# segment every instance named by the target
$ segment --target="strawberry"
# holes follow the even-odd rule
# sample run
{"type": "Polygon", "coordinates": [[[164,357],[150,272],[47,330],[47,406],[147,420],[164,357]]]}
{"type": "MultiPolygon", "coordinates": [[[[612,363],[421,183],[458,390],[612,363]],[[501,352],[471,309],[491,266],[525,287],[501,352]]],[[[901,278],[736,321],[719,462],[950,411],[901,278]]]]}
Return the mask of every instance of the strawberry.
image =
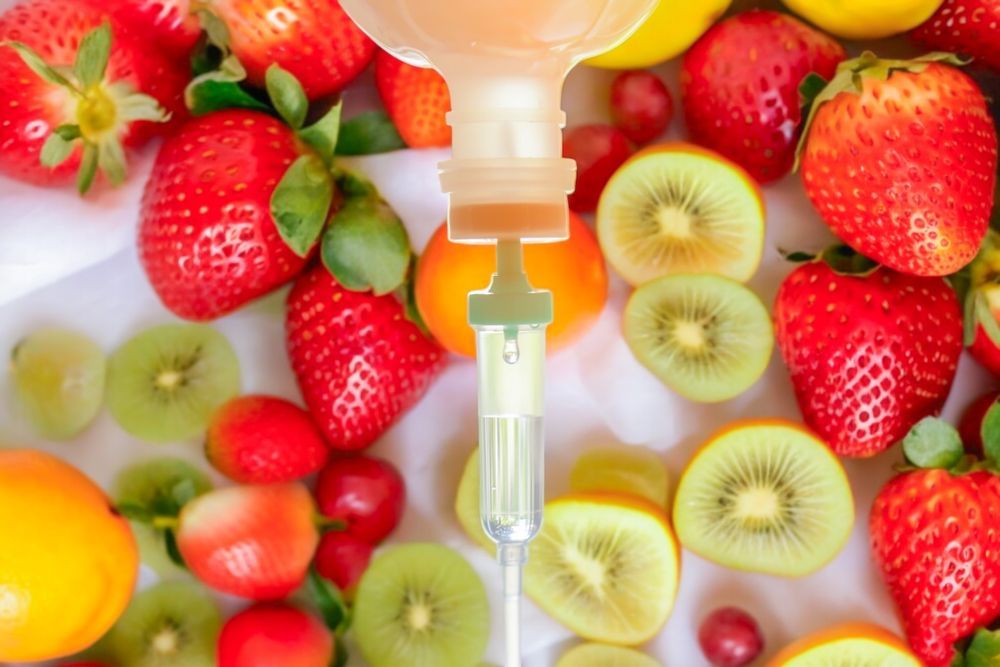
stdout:
{"type": "Polygon", "coordinates": [[[334,450],[361,450],[370,445],[421,398],[444,365],[444,351],[405,316],[403,305],[391,294],[377,296],[371,293],[348,290],[320,265],[297,279],[288,299],[286,330],[289,357],[307,406],[334,450]]]}
{"type": "Polygon", "coordinates": [[[266,114],[249,110],[217,111],[190,121],[162,145],[146,189],[140,213],[139,248],[142,264],[153,287],[164,304],[178,316],[193,320],[209,320],[222,316],[284,284],[301,272],[315,248],[333,205],[335,187],[329,170],[336,142],[339,106],[313,126],[302,128],[308,104],[302,87],[286,72],[274,66],[269,74],[269,85],[285,123],[266,114]]]}
{"type": "Polygon", "coordinates": [[[925,22],[912,31],[911,35],[919,44],[933,50],[957,53],[975,58],[977,63],[982,63],[1000,72],[1000,3],[995,0],[944,0],[936,12],[925,22]]]}
{"type": "Polygon", "coordinates": [[[192,11],[191,0],[104,0],[104,4],[111,12],[116,21],[133,32],[148,38],[166,55],[175,59],[186,59],[190,57],[201,35],[201,27],[197,15],[192,11]]]}
{"type": "Polygon", "coordinates": [[[451,109],[449,88],[442,76],[434,70],[415,67],[401,61],[384,51],[379,51],[375,58],[375,73],[377,89],[389,115],[406,144],[413,148],[442,147],[451,146],[451,130],[446,121],[446,115],[451,109]]]}
{"type": "Polygon", "coordinates": [[[259,603],[237,614],[227,621],[220,634],[218,644],[218,667],[326,667],[333,664],[334,638],[320,620],[305,611],[287,604],[275,603],[259,603]]]}
{"type": "Polygon", "coordinates": [[[213,416],[207,433],[206,454],[209,461],[220,472],[236,482],[246,484],[262,484],[294,481],[319,471],[327,460],[328,448],[308,413],[290,402],[277,397],[253,395],[234,398],[220,407],[213,416]]]}
{"type": "Polygon", "coordinates": [[[926,420],[908,437],[903,445],[910,462],[924,467],[905,472],[887,483],[874,501],[869,524],[872,554],[898,607],[910,645],[928,667],[948,667],[955,656],[954,644],[1000,618],[1000,532],[995,528],[1000,517],[1000,477],[990,470],[961,471],[942,469],[962,458],[962,445],[953,428],[936,420],[926,420]]]}
{"type": "Polygon", "coordinates": [[[221,592],[258,600],[281,599],[303,584],[319,541],[319,535],[314,522],[315,508],[309,491],[300,484],[279,485],[231,487],[208,492],[185,505],[180,514],[176,531],[176,543],[183,560],[194,575],[206,585],[221,592]]]}
{"type": "MultiPolygon", "coordinates": [[[[778,340],[805,422],[841,456],[864,457],[875,455],[900,440],[917,421],[940,410],[951,389],[962,347],[961,313],[956,295],[944,279],[908,276],[883,267],[859,267],[867,271],[855,274],[840,272],[825,261],[811,261],[795,269],[781,285],[774,310],[778,340]]],[[[860,263],[861,258],[841,252],[828,252],[824,258],[834,263],[860,263]]]]}
{"type": "Polygon", "coordinates": [[[824,220],[843,241],[865,255],[897,271],[928,277],[955,273],[973,259],[986,233],[994,196],[997,159],[997,136],[981,91],[967,75],[946,63],[953,61],[949,55],[935,54],[912,61],[883,61],[868,53],[841,65],[837,74],[813,102],[811,121],[803,139],[800,166],[807,194],[824,220]]]}
{"type": "Polygon", "coordinates": [[[187,81],[185,71],[109,20],[109,14],[97,4],[75,0],[32,0],[13,6],[0,16],[0,86],[5,92],[4,104],[0,104],[0,173],[34,184],[57,185],[68,183],[77,172],[80,192],[88,191],[99,168],[115,184],[126,178],[126,148],[135,148],[169,128],[161,123],[172,114],[177,118],[184,116],[183,91],[187,81]]]}
{"type": "Polygon", "coordinates": [[[374,43],[362,32],[341,7],[339,0],[213,0],[211,10],[227,25],[229,34],[228,46],[246,70],[247,79],[253,86],[264,86],[268,68],[276,63],[299,79],[311,101],[340,91],[358,76],[369,64],[376,50],[374,43]]]}
{"type": "Polygon", "coordinates": [[[846,58],[846,52],[835,40],[788,15],[769,11],[748,11],[716,24],[701,37],[684,56],[681,76],[684,115],[693,141],[719,152],[741,165],[761,183],[776,181],[791,170],[800,129],[799,85],[808,74],[816,73],[825,78],[832,77],[838,63],[846,58]]]}

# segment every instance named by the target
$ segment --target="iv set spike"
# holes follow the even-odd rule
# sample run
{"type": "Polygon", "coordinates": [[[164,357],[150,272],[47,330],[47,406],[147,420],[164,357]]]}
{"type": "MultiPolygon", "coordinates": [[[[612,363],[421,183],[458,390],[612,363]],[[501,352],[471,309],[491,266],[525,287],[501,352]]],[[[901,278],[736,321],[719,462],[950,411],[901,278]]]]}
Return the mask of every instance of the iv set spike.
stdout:
{"type": "Polygon", "coordinates": [[[448,82],[453,106],[448,120],[453,130],[452,158],[440,166],[442,189],[449,197],[449,237],[456,242],[497,244],[497,269],[489,288],[469,295],[469,321],[477,333],[481,483],[481,518],[484,531],[498,545],[498,561],[503,570],[507,667],[521,667],[520,608],[522,568],[528,556],[528,545],[541,528],[544,498],[544,385],[545,329],[552,320],[552,294],[532,288],[524,272],[522,243],[559,241],[569,236],[567,196],[575,188],[576,164],[563,158],[561,95],[564,77],[580,61],[613,48],[626,39],[654,9],[658,0],[506,0],[500,13],[494,0],[342,0],[341,4],[356,23],[385,49],[412,64],[435,67],[448,82]]]}

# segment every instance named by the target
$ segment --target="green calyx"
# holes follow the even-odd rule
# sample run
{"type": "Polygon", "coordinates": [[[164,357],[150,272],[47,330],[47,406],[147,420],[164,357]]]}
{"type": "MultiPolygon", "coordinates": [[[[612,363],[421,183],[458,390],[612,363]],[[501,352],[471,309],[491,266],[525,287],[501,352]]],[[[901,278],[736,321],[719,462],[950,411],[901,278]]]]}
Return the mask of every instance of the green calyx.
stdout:
{"type": "Polygon", "coordinates": [[[994,345],[1000,346],[1000,328],[995,313],[1000,313],[1000,233],[990,230],[976,258],[966,269],[952,277],[952,282],[955,286],[964,305],[964,341],[966,346],[972,346],[980,327],[994,345]]]}
{"type": "Polygon", "coordinates": [[[804,252],[788,252],[782,251],[782,255],[787,261],[795,263],[822,262],[827,264],[836,274],[863,277],[869,275],[878,269],[880,265],[849,247],[842,244],[837,244],[828,247],[817,255],[812,253],[804,252]]]}
{"type": "Polygon", "coordinates": [[[861,95],[865,79],[888,80],[894,72],[920,73],[933,63],[941,63],[955,65],[963,65],[967,62],[950,53],[934,52],[909,60],[880,59],[874,52],[866,51],[856,58],[844,61],[840,63],[833,78],[828,82],[814,73],[804,78],[799,88],[801,107],[808,110],[797,149],[794,169],[797,170],[808,139],[810,129],[817,112],[824,103],[832,100],[842,93],[861,95]]]}
{"type": "Polygon", "coordinates": [[[958,646],[956,655],[952,662],[950,667],[997,667],[1000,663],[1000,630],[992,630],[985,628],[980,628],[971,638],[964,641],[958,646]]]}
{"type": "Polygon", "coordinates": [[[34,50],[20,42],[4,42],[0,44],[14,50],[34,73],[47,82],[66,91],[70,99],[69,121],[55,129],[42,147],[40,159],[42,164],[50,168],[55,168],[69,159],[78,145],[82,145],[81,165],[78,174],[77,187],[82,195],[89,191],[98,172],[102,171],[114,185],[124,182],[127,175],[126,160],[121,138],[128,126],[134,121],[167,122],[169,115],[154,98],[136,91],[126,82],[106,82],[106,73],[112,46],[112,30],[110,24],[106,22],[85,36],[80,45],[73,67],[69,68],[48,65],[34,50]]]}
{"type": "Polygon", "coordinates": [[[985,458],[996,465],[1000,464],[1000,401],[996,401],[989,409],[983,419],[980,435],[982,439],[985,458]]]}
{"type": "Polygon", "coordinates": [[[903,440],[903,448],[907,461],[915,467],[926,469],[950,469],[958,464],[965,457],[965,451],[958,431],[945,421],[934,417],[926,417],[916,424],[903,440]]]}

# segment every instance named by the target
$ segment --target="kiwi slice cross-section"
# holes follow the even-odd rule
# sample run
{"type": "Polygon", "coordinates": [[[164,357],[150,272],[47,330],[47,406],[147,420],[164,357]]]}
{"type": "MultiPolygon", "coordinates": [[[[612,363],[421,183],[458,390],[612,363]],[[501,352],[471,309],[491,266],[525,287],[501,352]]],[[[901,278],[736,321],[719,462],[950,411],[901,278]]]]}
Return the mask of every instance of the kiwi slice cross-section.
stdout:
{"type": "Polygon", "coordinates": [[[718,154],[687,144],[667,144],[642,151],[630,160],[613,176],[602,195],[597,214],[597,230],[601,246],[610,264],[631,284],[638,285],[664,275],[682,273],[717,273],[745,283],[756,271],[762,258],[765,224],[765,209],[758,186],[747,173],[718,154]]]}
{"type": "Polygon", "coordinates": [[[224,336],[210,327],[200,325],[170,324],[146,330],[128,341],[112,355],[109,363],[107,392],[110,411],[121,426],[135,437],[152,442],[167,442],[189,439],[204,431],[214,410],[240,391],[240,376],[238,360],[230,344],[224,336]]]}
{"type": "Polygon", "coordinates": [[[166,582],[137,594],[125,613],[108,634],[103,643],[112,657],[112,663],[119,667],[216,667],[216,643],[222,624],[221,614],[212,598],[198,585],[186,582],[166,582]]]}
{"type": "Polygon", "coordinates": [[[624,330],[626,341],[638,360],[670,388],[689,399],[701,402],[717,402],[730,399],[744,392],[758,380],[767,368],[774,346],[773,329],[769,313],[758,297],[746,287],[721,276],[703,274],[666,276],[645,284],[634,292],[625,309],[624,330]]]}
{"type": "Polygon", "coordinates": [[[696,453],[679,482],[673,517],[679,540],[686,548],[712,561],[734,569],[791,577],[805,576],[823,567],[840,552],[850,535],[855,516],[851,489],[840,461],[823,442],[798,425],[785,421],[739,423],[716,435],[696,453]]]}
{"type": "Polygon", "coordinates": [[[485,653],[490,631],[489,609],[485,588],[472,567],[457,553],[441,545],[417,543],[389,548],[375,558],[359,583],[356,595],[353,628],[360,651],[371,667],[432,667],[476,665],[485,653]]]}

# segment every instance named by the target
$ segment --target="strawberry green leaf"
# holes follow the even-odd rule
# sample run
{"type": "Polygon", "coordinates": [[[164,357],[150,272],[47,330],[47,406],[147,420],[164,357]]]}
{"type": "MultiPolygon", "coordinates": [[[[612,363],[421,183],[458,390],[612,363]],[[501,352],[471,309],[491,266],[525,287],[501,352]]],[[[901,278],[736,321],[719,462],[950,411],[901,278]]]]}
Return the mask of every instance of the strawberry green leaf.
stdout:
{"type": "Polygon", "coordinates": [[[834,272],[843,275],[857,275],[861,276],[870,274],[879,268],[878,264],[845,245],[837,245],[827,248],[821,255],[821,259],[829,265],[834,272]]]}
{"type": "Polygon", "coordinates": [[[292,129],[297,130],[302,128],[309,110],[309,103],[303,88],[296,77],[276,64],[271,64],[266,73],[265,85],[273,105],[279,114],[292,129]]]}
{"type": "Polygon", "coordinates": [[[406,145],[395,126],[386,114],[380,111],[373,111],[360,114],[342,124],[336,149],[336,154],[343,156],[359,156],[384,153],[404,149],[406,145]]]}
{"type": "Polygon", "coordinates": [[[164,541],[167,555],[174,564],[181,568],[187,569],[187,566],[181,553],[178,545],[175,532],[170,529],[164,530],[164,541]]]}
{"type": "Polygon", "coordinates": [[[227,25],[218,15],[206,8],[197,10],[196,14],[200,22],[202,29],[207,37],[209,43],[222,51],[225,56],[229,54],[231,36],[227,25]]]}
{"type": "Polygon", "coordinates": [[[100,171],[104,173],[112,184],[117,186],[123,183],[126,179],[127,174],[126,159],[123,147],[120,141],[116,138],[112,138],[100,144],[98,152],[98,164],[100,171]]]}
{"type": "Polygon", "coordinates": [[[985,295],[981,292],[977,292],[973,305],[975,309],[974,314],[974,319],[977,325],[981,326],[983,330],[994,345],[1000,346],[1000,326],[997,322],[990,307],[989,302],[985,295]]]}
{"type": "Polygon", "coordinates": [[[48,65],[39,54],[25,44],[14,41],[0,42],[0,47],[5,46],[14,50],[25,64],[37,75],[49,83],[66,88],[78,94],[80,90],[55,68],[48,65]]]}
{"type": "Polygon", "coordinates": [[[322,259],[327,268],[343,287],[356,291],[373,290],[377,296],[393,292],[405,281],[410,263],[411,252],[407,232],[401,221],[387,204],[377,196],[354,196],[348,198],[324,235],[322,246],[322,259]]]}
{"type": "Polygon", "coordinates": [[[66,124],[56,128],[53,132],[59,136],[64,140],[70,142],[82,137],[82,133],[80,128],[78,125],[66,124]]]}
{"type": "Polygon", "coordinates": [[[315,568],[311,568],[308,577],[316,605],[328,629],[336,635],[341,635],[349,629],[351,622],[350,614],[340,590],[317,572],[315,568]]]}
{"type": "Polygon", "coordinates": [[[408,273],[410,278],[397,290],[397,297],[404,306],[406,318],[416,325],[424,334],[430,336],[430,332],[419,310],[416,295],[416,282],[413,278],[416,272],[418,257],[413,255],[408,273]]]}
{"type": "Polygon", "coordinates": [[[334,186],[332,178],[322,161],[316,155],[303,155],[291,165],[271,196],[271,212],[280,234],[288,246],[300,257],[306,257],[315,245],[328,219],[334,192],[334,186]]]}
{"type": "Polygon", "coordinates": [[[334,658],[331,664],[334,667],[346,667],[349,657],[349,653],[342,637],[338,636],[335,639],[335,653],[334,658]]]}
{"type": "Polygon", "coordinates": [[[53,132],[47,139],[41,150],[40,157],[41,164],[50,168],[54,168],[65,162],[70,156],[74,149],[74,144],[70,141],[65,140],[58,132],[53,132]]]}
{"type": "Polygon", "coordinates": [[[110,24],[106,22],[99,27],[87,34],[81,42],[77,52],[74,67],[74,75],[81,86],[86,88],[100,83],[104,78],[111,52],[112,32],[110,24]]]}
{"type": "Polygon", "coordinates": [[[339,136],[341,124],[342,102],[333,107],[316,123],[299,131],[298,136],[315,151],[328,166],[332,165],[339,136]]]}
{"type": "Polygon", "coordinates": [[[121,516],[129,520],[145,524],[151,524],[156,514],[150,509],[134,503],[120,503],[115,508],[115,512],[121,516]]]}
{"type": "Polygon", "coordinates": [[[920,468],[935,468],[948,469],[958,463],[964,456],[964,448],[958,431],[945,421],[932,417],[926,417],[916,424],[904,439],[903,444],[904,453],[908,462],[920,468]]]}
{"type": "Polygon", "coordinates": [[[810,262],[816,259],[816,254],[800,251],[788,252],[790,251],[779,250],[779,252],[785,260],[794,263],[801,263],[810,262]]]}
{"type": "Polygon", "coordinates": [[[199,116],[222,110],[239,108],[271,113],[272,109],[254,97],[246,91],[237,83],[214,80],[209,79],[189,88],[186,94],[188,107],[193,115],[199,116]]]}
{"type": "Polygon", "coordinates": [[[85,143],[82,156],[80,169],[78,173],[77,184],[77,188],[80,194],[86,194],[92,186],[98,171],[99,161],[99,150],[96,144],[90,143],[85,143]]]}
{"type": "Polygon", "coordinates": [[[1000,463],[1000,401],[993,404],[984,416],[981,426],[981,433],[984,451],[986,458],[996,463],[1000,463]]]}
{"type": "Polygon", "coordinates": [[[991,631],[981,628],[974,636],[965,653],[964,660],[964,667],[1000,667],[1000,631],[991,631]]]}
{"type": "Polygon", "coordinates": [[[810,107],[815,99],[823,90],[827,86],[828,81],[818,74],[814,72],[810,72],[802,81],[799,86],[799,91],[800,107],[806,109],[810,107]]]}

